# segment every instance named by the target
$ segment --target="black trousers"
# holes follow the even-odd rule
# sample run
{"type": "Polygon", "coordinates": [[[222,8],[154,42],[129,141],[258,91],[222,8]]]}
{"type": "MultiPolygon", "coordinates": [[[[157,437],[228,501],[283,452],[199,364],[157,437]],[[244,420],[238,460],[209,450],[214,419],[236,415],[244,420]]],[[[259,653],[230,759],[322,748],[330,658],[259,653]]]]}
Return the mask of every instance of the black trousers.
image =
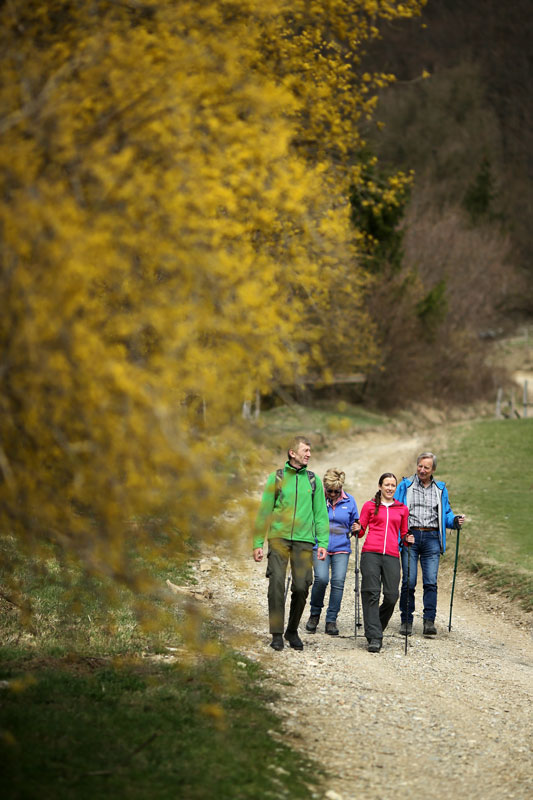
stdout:
{"type": "Polygon", "coordinates": [[[285,582],[287,565],[290,560],[291,572],[291,599],[287,631],[296,632],[304,609],[309,590],[313,580],[313,564],[312,555],[314,543],[277,538],[269,540],[268,564],[265,576],[269,578],[268,597],[270,633],[283,633],[284,627],[285,603],[285,582]]]}
{"type": "Polygon", "coordinates": [[[362,580],[361,589],[365,634],[368,639],[382,639],[383,633],[388,624],[399,596],[400,568],[400,561],[398,557],[372,552],[364,552],[361,556],[361,568],[362,580]],[[383,602],[379,605],[382,587],[383,589],[383,602]]]}

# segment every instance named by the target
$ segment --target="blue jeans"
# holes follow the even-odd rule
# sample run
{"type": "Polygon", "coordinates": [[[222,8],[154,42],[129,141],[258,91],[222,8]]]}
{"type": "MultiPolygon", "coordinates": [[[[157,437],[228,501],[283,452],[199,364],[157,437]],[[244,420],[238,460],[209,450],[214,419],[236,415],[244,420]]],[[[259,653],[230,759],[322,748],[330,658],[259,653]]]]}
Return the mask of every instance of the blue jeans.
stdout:
{"type": "Polygon", "coordinates": [[[437,602],[437,579],[440,557],[439,531],[421,531],[414,529],[410,531],[414,536],[416,542],[408,547],[403,546],[401,555],[402,563],[402,582],[400,602],[401,621],[412,623],[415,606],[415,590],[417,579],[418,560],[420,560],[423,584],[423,618],[430,621],[435,621],[437,602]],[[408,556],[410,560],[409,569],[409,587],[407,586],[408,556]]]}
{"type": "Polygon", "coordinates": [[[349,553],[341,553],[327,554],[323,561],[318,560],[316,551],[313,552],[314,581],[311,594],[310,607],[310,614],[319,617],[324,604],[324,598],[329,579],[331,568],[331,585],[328,608],[326,614],[326,622],[335,622],[340,609],[349,558],[349,553]]]}

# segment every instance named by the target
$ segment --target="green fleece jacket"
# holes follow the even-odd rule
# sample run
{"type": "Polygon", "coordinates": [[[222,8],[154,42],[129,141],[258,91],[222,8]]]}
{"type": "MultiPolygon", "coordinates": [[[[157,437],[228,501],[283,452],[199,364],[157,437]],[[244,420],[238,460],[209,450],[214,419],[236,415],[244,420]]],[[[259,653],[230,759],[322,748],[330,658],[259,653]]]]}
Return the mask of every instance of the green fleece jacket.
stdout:
{"type": "Polygon", "coordinates": [[[284,467],[281,491],[275,499],[276,472],[269,474],[255,523],[253,544],[253,548],[263,547],[265,538],[282,538],[299,541],[317,542],[319,547],[327,548],[329,541],[329,517],[321,480],[316,475],[316,487],[314,495],[306,468],[297,470],[287,462],[284,467]]]}

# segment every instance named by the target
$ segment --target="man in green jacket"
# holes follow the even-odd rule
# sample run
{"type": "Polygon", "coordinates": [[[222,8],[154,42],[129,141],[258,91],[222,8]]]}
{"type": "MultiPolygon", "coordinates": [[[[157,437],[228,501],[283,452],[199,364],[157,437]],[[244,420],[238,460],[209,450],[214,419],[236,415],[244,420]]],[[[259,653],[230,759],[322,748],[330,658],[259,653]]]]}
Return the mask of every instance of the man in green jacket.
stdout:
{"type": "Polygon", "coordinates": [[[329,541],[329,518],[323,488],[320,480],[306,469],[311,453],[310,443],[305,436],[295,436],[290,442],[287,461],[282,471],[269,474],[255,524],[253,544],[253,556],[256,563],[264,560],[263,546],[265,538],[269,539],[268,563],[266,575],[269,579],[268,596],[270,632],[272,636],[271,647],[275,650],[282,650],[284,646],[283,637],[285,602],[284,588],[287,565],[290,558],[292,579],[289,617],[284,636],[293,649],[302,650],[303,644],[298,634],[298,627],[313,578],[313,546],[318,543],[317,557],[321,560],[325,558],[329,541]]]}

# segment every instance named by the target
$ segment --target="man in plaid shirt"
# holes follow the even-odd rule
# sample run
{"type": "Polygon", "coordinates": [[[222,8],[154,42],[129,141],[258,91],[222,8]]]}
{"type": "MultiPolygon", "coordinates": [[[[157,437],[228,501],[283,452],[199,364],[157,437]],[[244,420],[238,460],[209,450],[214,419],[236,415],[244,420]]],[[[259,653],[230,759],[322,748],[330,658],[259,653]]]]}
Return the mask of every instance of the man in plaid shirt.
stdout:
{"type": "Polygon", "coordinates": [[[402,479],[394,496],[409,508],[409,532],[413,534],[415,542],[408,547],[403,547],[401,555],[402,565],[402,583],[400,599],[401,626],[399,632],[403,635],[411,635],[415,605],[415,590],[417,579],[418,561],[420,560],[423,584],[423,635],[433,639],[437,633],[435,622],[437,603],[437,579],[440,557],[446,550],[446,528],[459,529],[464,521],[464,515],[455,515],[450,505],[446,486],[444,482],[435,480],[433,476],[437,463],[436,456],[430,452],[424,452],[417,457],[416,474],[402,479]]]}

